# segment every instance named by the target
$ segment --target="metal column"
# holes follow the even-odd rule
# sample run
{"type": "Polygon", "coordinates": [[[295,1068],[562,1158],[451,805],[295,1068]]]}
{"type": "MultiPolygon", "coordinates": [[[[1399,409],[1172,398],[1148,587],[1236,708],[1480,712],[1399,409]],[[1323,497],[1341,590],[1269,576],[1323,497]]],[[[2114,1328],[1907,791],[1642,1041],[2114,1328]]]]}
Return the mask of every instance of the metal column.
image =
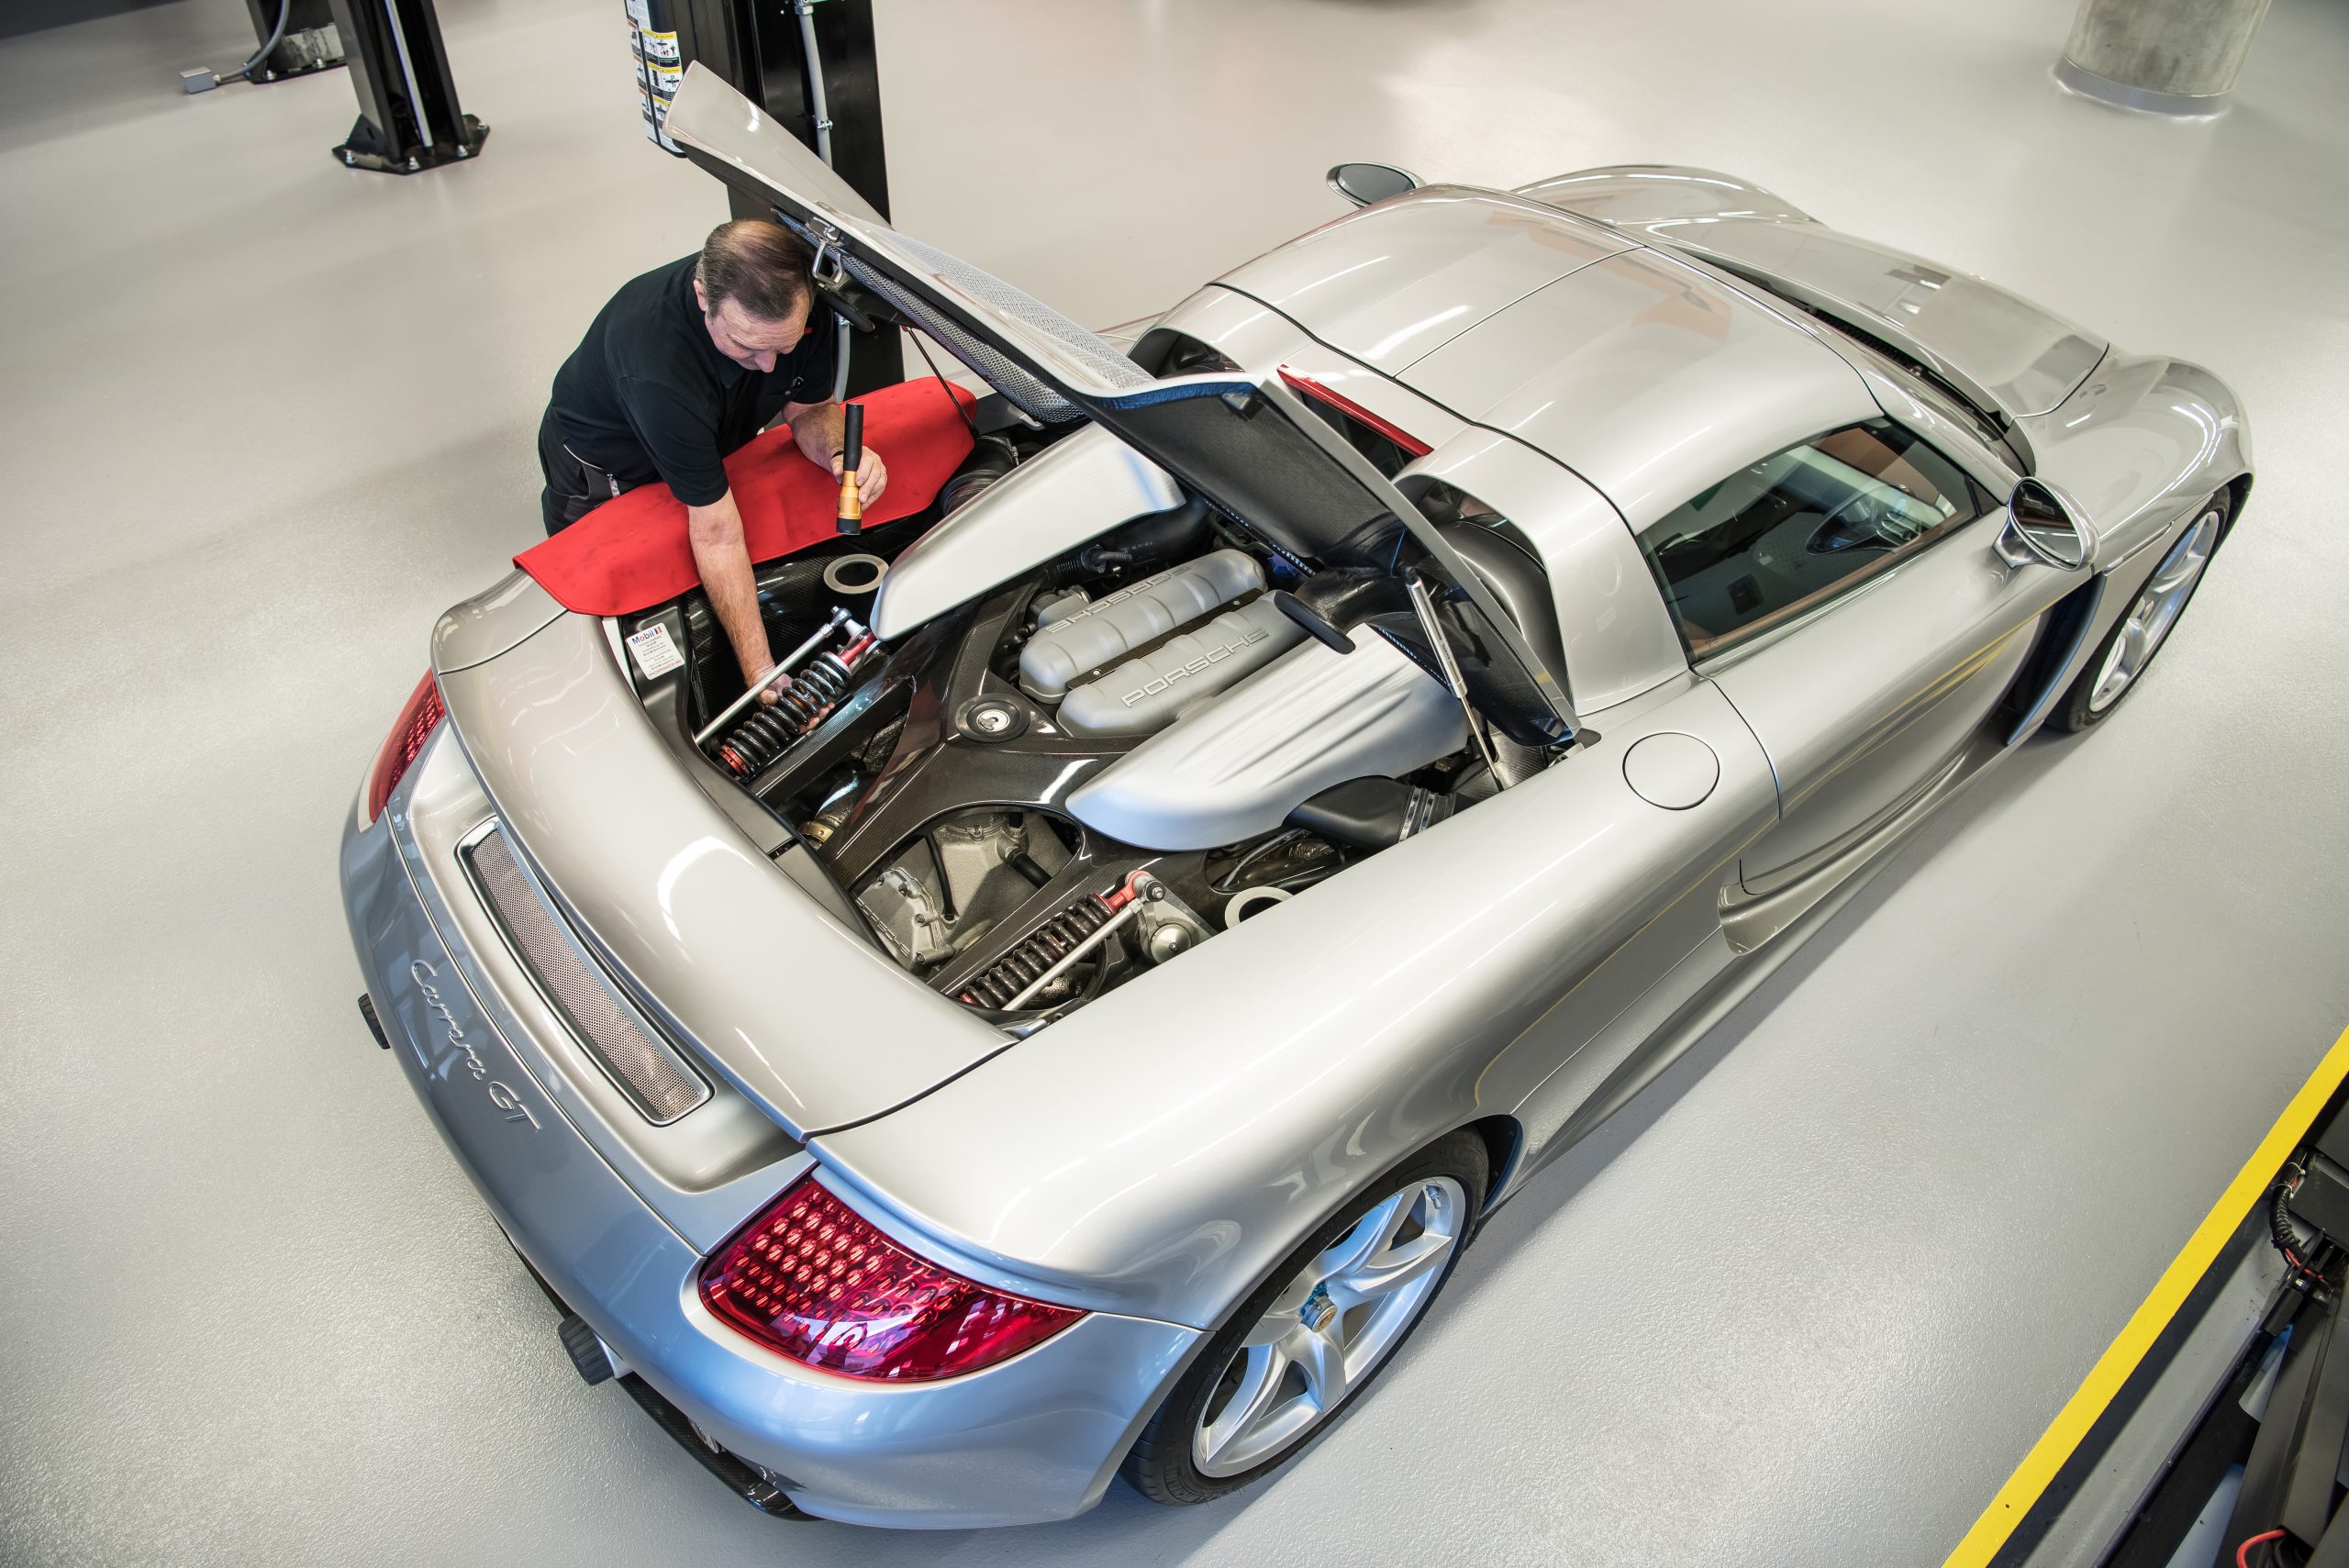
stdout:
{"type": "MultiPolygon", "coordinates": [[[[830,163],[845,181],[885,217],[889,206],[872,0],[811,0],[807,17],[818,40],[817,61],[829,124],[819,128],[810,109],[810,68],[796,0],[628,0],[627,10],[640,35],[640,84],[647,93],[648,135],[657,135],[652,120],[665,111],[662,70],[669,92],[685,65],[697,60],[749,97],[815,151],[828,139],[830,163]]],[[[845,391],[852,395],[905,379],[903,352],[895,331],[856,337],[845,391]]],[[[771,217],[765,206],[729,189],[730,209],[736,217],[771,217]]]]}
{"type": "Polygon", "coordinates": [[[2210,115],[2225,107],[2270,0],[2083,0],[2056,75],[2071,90],[2131,108],[2173,115],[2210,115]]]}
{"type": "Polygon", "coordinates": [[[490,128],[462,110],[431,0],[330,0],[360,106],[360,115],[348,139],[331,150],[347,166],[405,174],[476,155],[490,128]]]}

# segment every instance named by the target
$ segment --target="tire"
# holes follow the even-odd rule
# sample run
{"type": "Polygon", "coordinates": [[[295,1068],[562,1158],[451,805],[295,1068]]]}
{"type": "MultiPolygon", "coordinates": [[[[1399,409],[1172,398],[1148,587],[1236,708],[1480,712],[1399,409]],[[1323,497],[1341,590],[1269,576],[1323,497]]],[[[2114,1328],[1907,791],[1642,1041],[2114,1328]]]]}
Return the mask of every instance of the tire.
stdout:
{"type": "Polygon", "coordinates": [[[1130,1485],[1152,1501],[1173,1507],[1204,1503],[1245,1486],[1284,1463],[1334,1422],[1400,1349],[1447,1282],[1474,1229],[1490,1176],[1487,1149],[1476,1133],[1462,1129],[1434,1142],[1369,1184],[1270,1273],[1209,1341],[1141,1432],[1120,1471],[1130,1485]],[[1402,1275],[1347,1306],[1354,1284],[1402,1275]],[[1440,1250],[1416,1246],[1432,1234],[1449,1237],[1440,1250]],[[1320,1394],[1334,1371],[1341,1379],[1334,1399],[1320,1394]]]}
{"type": "Polygon", "coordinates": [[[2055,729],[2075,734],[2104,721],[2141,683],[2145,671],[2161,651],[2204,576],[2213,553],[2225,536],[2232,506],[2232,492],[2222,488],[2204,503],[2181,536],[2165,551],[2135,600],[2103,639],[2046,722],[2055,729]]]}

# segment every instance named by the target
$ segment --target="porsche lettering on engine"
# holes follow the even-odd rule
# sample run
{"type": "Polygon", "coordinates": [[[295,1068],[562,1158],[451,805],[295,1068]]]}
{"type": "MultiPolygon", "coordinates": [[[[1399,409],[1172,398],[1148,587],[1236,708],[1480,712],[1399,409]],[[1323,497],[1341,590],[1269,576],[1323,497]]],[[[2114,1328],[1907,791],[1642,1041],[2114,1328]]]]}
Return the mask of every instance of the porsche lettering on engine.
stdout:
{"type": "Polygon", "coordinates": [[[1164,637],[1244,595],[1261,592],[1265,582],[1262,565],[1238,550],[1223,550],[1095,600],[1085,607],[1040,627],[1021,651],[1019,662],[1020,686],[1031,696],[1049,702],[1059,701],[1077,679],[1164,637]]]}
{"type": "Polygon", "coordinates": [[[1305,634],[1267,599],[1260,596],[1238,609],[1220,614],[1195,631],[1175,633],[1097,676],[1072,686],[1059,707],[1060,721],[1074,734],[1091,736],[1142,735],[1163,728],[1186,706],[1215,695],[1301,640],[1305,634]]]}

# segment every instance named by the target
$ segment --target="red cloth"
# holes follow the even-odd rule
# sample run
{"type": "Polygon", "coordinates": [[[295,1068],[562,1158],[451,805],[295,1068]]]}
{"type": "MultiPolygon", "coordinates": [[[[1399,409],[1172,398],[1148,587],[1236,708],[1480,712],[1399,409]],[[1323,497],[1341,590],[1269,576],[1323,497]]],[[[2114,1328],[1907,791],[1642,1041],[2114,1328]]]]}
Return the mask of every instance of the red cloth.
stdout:
{"type": "MultiPolygon", "coordinates": [[[[700,583],[687,536],[687,510],[664,484],[653,483],[609,500],[556,535],[513,558],[515,562],[570,610],[601,616],[629,614],[673,600],[700,583]]],[[[963,415],[975,403],[971,394],[955,386],[951,405],[942,381],[928,379],[885,387],[856,400],[865,407],[863,443],[881,456],[887,467],[887,487],[863,515],[867,528],[901,518],[927,507],[974,444],[963,415]]],[[[724,461],[731,491],[741,516],[750,558],[755,563],[775,559],[837,535],[838,481],[797,452],[788,428],[777,426],[724,461]]]]}

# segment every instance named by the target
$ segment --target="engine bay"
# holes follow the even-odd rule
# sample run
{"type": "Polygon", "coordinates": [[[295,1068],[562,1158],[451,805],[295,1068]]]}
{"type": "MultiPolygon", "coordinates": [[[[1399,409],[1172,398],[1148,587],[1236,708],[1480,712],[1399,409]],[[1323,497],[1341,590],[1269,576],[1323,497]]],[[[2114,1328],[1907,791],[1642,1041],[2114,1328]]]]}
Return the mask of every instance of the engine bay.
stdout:
{"type": "MultiPolygon", "coordinates": [[[[701,593],[621,623],[623,635],[662,621],[685,652],[683,669],[635,683],[671,745],[764,807],[821,866],[882,951],[918,980],[1011,1031],[1025,1033],[1427,829],[1544,766],[1561,749],[1465,597],[1447,591],[1441,565],[1397,540],[1386,568],[1302,561],[1186,495],[1174,506],[1124,521],[974,595],[885,642],[874,633],[876,593],[926,518],[880,536],[833,540],[756,571],[769,641],[792,675],[779,701],[754,703],[701,593]]],[[[1017,431],[987,438],[941,497],[940,512],[967,505],[1042,448],[1017,431]]]]}

